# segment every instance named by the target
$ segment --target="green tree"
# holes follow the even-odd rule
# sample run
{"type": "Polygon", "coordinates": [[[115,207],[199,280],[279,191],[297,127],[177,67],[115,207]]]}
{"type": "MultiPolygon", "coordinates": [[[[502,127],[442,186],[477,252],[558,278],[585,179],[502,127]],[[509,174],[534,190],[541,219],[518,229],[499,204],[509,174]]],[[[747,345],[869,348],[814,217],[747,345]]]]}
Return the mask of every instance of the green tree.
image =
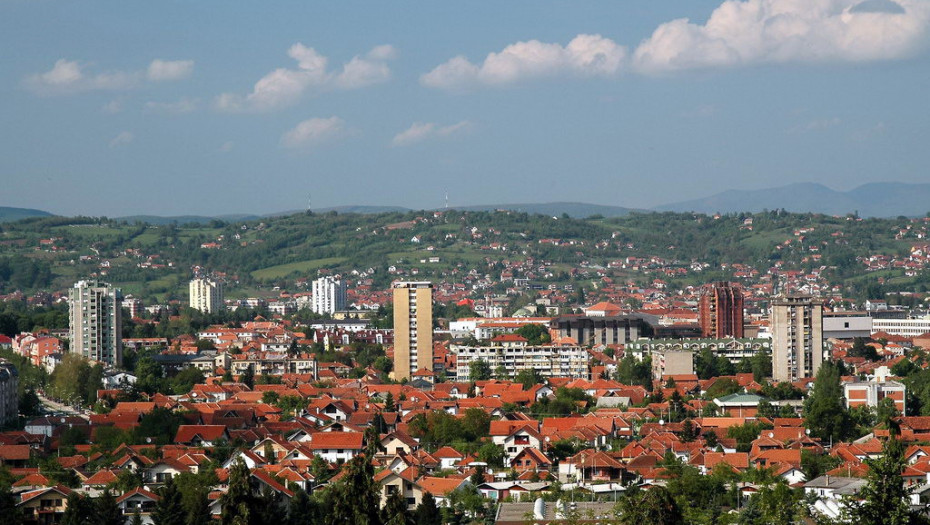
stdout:
{"type": "Polygon", "coordinates": [[[804,403],[804,415],[805,421],[813,436],[824,440],[841,441],[849,434],[850,420],[849,415],[843,404],[843,391],[840,381],[840,375],[836,366],[831,362],[827,361],[822,364],[816,376],[812,391],[804,403]]]}
{"type": "Polygon", "coordinates": [[[866,459],[869,469],[866,486],[858,494],[858,498],[849,502],[846,510],[854,522],[865,525],[905,525],[911,523],[913,518],[908,501],[909,490],[905,488],[903,479],[901,474],[906,464],[903,445],[894,434],[883,445],[883,454],[879,459],[866,459]]]}
{"type": "Polygon", "coordinates": [[[420,504],[417,506],[415,514],[415,521],[416,525],[442,525],[442,519],[440,511],[436,504],[435,499],[428,491],[423,496],[420,504]]]}
{"type": "Polygon", "coordinates": [[[478,381],[489,380],[492,376],[492,372],[489,364],[484,359],[478,359],[469,363],[469,378],[471,382],[478,381]]]}
{"type": "Polygon", "coordinates": [[[541,345],[551,343],[551,338],[548,329],[545,325],[534,323],[530,323],[523,326],[514,332],[525,339],[529,345],[541,345]]]}
{"type": "Polygon", "coordinates": [[[73,492],[67,497],[66,509],[61,520],[61,525],[95,525],[96,521],[96,510],[93,500],[84,496],[77,492],[73,492]]]}
{"type": "Polygon", "coordinates": [[[624,525],[679,525],[685,523],[681,510],[670,492],[661,486],[657,486],[647,490],[639,490],[625,497],[618,505],[620,523],[624,525]]]}
{"type": "Polygon", "coordinates": [[[254,371],[251,365],[246,368],[246,369],[240,378],[239,382],[247,386],[250,390],[254,388],[255,380],[255,376],[254,371]]]}
{"type": "Polygon", "coordinates": [[[407,502],[402,492],[398,491],[389,497],[382,512],[381,523],[385,525],[410,525],[413,521],[408,510],[407,502]]]}
{"type": "Polygon", "coordinates": [[[522,384],[525,389],[529,389],[536,385],[545,383],[545,381],[540,372],[534,368],[530,368],[528,369],[524,369],[517,373],[515,378],[515,382],[522,384]]]}
{"type": "Polygon", "coordinates": [[[222,506],[221,521],[222,525],[258,525],[255,500],[249,483],[250,471],[244,462],[240,458],[233,463],[229,471],[229,487],[226,493],[222,497],[221,502],[222,506]]]}
{"type": "Polygon", "coordinates": [[[386,394],[383,411],[388,412],[395,412],[397,408],[393,395],[390,391],[386,394]]]}
{"type": "Polygon", "coordinates": [[[98,525],[124,525],[125,521],[122,512],[117,503],[115,497],[111,494],[109,490],[104,490],[103,494],[95,499],[95,510],[96,518],[95,523],[98,525]]]}
{"type": "Polygon", "coordinates": [[[343,478],[328,490],[333,491],[330,518],[330,522],[336,524],[352,523],[359,525],[375,525],[380,523],[379,500],[377,485],[374,481],[374,470],[370,460],[364,455],[357,455],[345,465],[343,478]]]}
{"type": "Polygon", "coordinates": [[[183,506],[182,495],[176,486],[173,480],[169,479],[159,491],[159,499],[156,503],[151,516],[153,521],[154,525],[186,525],[186,514],[183,506]]]}

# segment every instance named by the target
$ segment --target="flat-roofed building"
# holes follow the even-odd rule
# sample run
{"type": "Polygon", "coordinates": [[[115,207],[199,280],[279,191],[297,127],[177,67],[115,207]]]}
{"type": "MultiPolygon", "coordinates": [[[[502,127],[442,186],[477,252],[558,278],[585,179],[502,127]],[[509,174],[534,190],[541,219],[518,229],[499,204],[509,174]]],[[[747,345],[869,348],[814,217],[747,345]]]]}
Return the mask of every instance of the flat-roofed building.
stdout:
{"type": "Polygon", "coordinates": [[[395,380],[410,379],[413,373],[423,369],[433,373],[432,323],[432,284],[428,282],[406,282],[402,281],[393,283],[394,337],[394,365],[392,374],[395,380]]]}
{"type": "Polygon", "coordinates": [[[814,377],[822,364],[824,352],[823,337],[823,304],[821,300],[805,295],[782,296],[773,300],[771,310],[773,377],[776,381],[796,381],[803,378],[814,377]]]}
{"type": "Polygon", "coordinates": [[[122,299],[120,290],[105,283],[91,280],[77,282],[69,293],[69,324],[70,352],[80,354],[85,358],[112,366],[122,366],[122,326],[121,321],[122,299]]]}

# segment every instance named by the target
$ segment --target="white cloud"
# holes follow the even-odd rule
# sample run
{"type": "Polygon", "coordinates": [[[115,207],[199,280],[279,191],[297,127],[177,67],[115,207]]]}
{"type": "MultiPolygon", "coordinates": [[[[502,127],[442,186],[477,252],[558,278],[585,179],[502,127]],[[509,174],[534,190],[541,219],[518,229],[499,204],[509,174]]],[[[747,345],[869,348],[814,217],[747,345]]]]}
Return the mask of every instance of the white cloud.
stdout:
{"type": "Polygon", "coordinates": [[[154,60],[150,65],[147,72],[137,71],[111,71],[96,73],[89,73],[90,65],[66,59],[58,59],[51,70],[26,77],[25,82],[26,87],[39,94],[46,95],[61,95],[87,91],[124,90],[136,87],[145,80],[176,80],[189,75],[193,67],[193,61],[171,61],[154,60]]]}
{"type": "Polygon", "coordinates": [[[686,111],[682,112],[681,116],[688,118],[704,118],[712,116],[716,113],[716,107],[712,105],[703,104],[696,107],[686,111]]]}
{"type": "Polygon", "coordinates": [[[222,144],[219,149],[222,152],[227,152],[231,151],[234,147],[234,142],[232,141],[227,141],[222,144]]]}
{"type": "Polygon", "coordinates": [[[86,64],[59,58],[50,71],[27,77],[25,83],[30,89],[40,94],[52,95],[94,90],[119,90],[131,88],[138,84],[140,77],[138,73],[116,71],[91,74],[85,72],[86,64]]]}
{"type": "Polygon", "coordinates": [[[177,80],[189,77],[192,73],[194,68],[194,60],[188,60],[168,61],[160,59],[155,59],[150,64],[147,70],[147,78],[152,81],[164,81],[177,80]]]}
{"type": "Polygon", "coordinates": [[[925,43],[930,15],[930,3],[920,0],[727,0],[715,9],[704,25],[695,24],[686,19],[677,19],[661,25],[637,47],[633,55],[633,67],[639,72],[649,74],[693,68],[727,67],[767,63],[840,61],[851,62],[896,59],[909,56],[925,43]]]}
{"type": "Polygon", "coordinates": [[[122,131],[112,139],[109,143],[109,147],[112,148],[118,147],[125,144],[131,143],[134,139],[134,133],[127,131],[122,131]]]}
{"type": "Polygon", "coordinates": [[[104,112],[112,114],[119,113],[122,109],[122,100],[115,99],[105,104],[102,108],[104,112]]]}
{"type": "Polygon", "coordinates": [[[392,46],[387,45],[377,46],[365,55],[354,57],[337,72],[328,70],[328,59],[312,48],[307,47],[298,41],[288,51],[288,55],[297,62],[297,69],[279,68],[267,74],[256,82],[251,93],[244,96],[231,93],[224,93],[218,96],[215,101],[216,108],[222,111],[270,111],[294,104],[306,93],[313,90],[320,91],[335,89],[353,89],[387,81],[390,77],[390,70],[386,62],[396,57],[396,52],[392,46]]]}
{"type": "Polygon", "coordinates": [[[468,121],[463,121],[449,126],[439,126],[434,123],[427,123],[417,122],[413,124],[407,129],[395,135],[392,141],[392,146],[396,147],[409,145],[423,141],[433,137],[444,137],[467,130],[472,124],[468,121]]]}
{"type": "Polygon", "coordinates": [[[808,122],[788,129],[788,133],[795,134],[799,134],[817,131],[820,131],[840,125],[843,121],[837,117],[831,117],[833,118],[816,119],[808,122]]]}
{"type": "Polygon", "coordinates": [[[198,100],[186,97],[183,97],[175,102],[158,102],[150,101],[145,104],[145,110],[148,112],[152,112],[174,114],[180,114],[193,112],[198,107],[198,100]]]}
{"type": "Polygon", "coordinates": [[[480,65],[473,64],[463,56],[457,56],[421,76],[420,82],[427,87],[456,90],[479,86],[493,86],[509,84],[528,79],[560,75],[593,76],[611,76],[620,72],[627,55],[626,48],[607,38],[597,35],[579,34],[565,46],[555,43],[545,43],[535,40],[515,43],[498,52],[489,54],[480,65]]]}
{"type": "Polygon", "coordinates": [[[326,118],[313,118],[302,121],[294,128],[283,134],[281,140],[282,145],[289,148],[300,149],[311,147],[332,139],[337,138],[345,133],[345,122],[337,116],[326,118]]]}

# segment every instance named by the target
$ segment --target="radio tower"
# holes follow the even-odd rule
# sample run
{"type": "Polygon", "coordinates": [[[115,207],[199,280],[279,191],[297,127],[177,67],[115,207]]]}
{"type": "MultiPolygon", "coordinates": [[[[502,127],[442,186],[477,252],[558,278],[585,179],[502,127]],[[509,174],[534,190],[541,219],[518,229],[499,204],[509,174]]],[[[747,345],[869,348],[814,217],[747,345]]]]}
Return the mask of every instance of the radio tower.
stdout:
{"type": "Polygon", "coordinates": [[[448,209],[449,207],[449,203],[448,192],[446,192],[445,195],[445,209],[448,209]]]}

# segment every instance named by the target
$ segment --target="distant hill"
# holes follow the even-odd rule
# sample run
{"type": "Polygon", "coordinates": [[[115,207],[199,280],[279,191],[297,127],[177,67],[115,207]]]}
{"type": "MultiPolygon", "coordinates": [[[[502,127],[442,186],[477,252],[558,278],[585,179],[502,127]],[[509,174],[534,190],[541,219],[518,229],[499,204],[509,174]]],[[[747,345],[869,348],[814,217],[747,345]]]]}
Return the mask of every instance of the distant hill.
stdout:
{"type": "Polygon", "coordinates": [[[559,216],[566,214],[574,218],[585,218],[594,215],[601,215],[605,217],[619,217],[628,215],[632,211],[642,211],[630,208],[615,206],[573,202],[552,202],[547,203],[501,204],[462,206],[454,207],[455,209],[469,211],[484,211],[507,210],[552,216],[559,216]]]}
{"type": "Polygon", "coordinates": [[[49,217],[54,215],[45,211],[34,209],[7,207],[0,206],[0,222],[11,222],[32,217],[49,217]]]}
{"type": "Polygon", "coordinates": [[[856,212],[863,217],[924,216],[930,209],[930,184],[911,184],[891,182],[865,184],[847,192],[837,191],[817,183],[798,183],[785,186],[758,190],[728,190],[705,198],[683,201],[656,207],[655,211],[696,212],[700,213],[757,212],[766,209],[770,210],[781,209],[792,212],[809,212],[833,215],[843,215],[856,212]]]}
{"type": "Polygon", "coordinates": [[[155,225],[165,225],[173,223],[180,224],[206,224],[214,220],[219,220],[229,222],[238,222],[255,220],[261,218],[260,216],[243,214],[232,214],[212,217],[208,216],[187,215],[181,216],[169,216],[139,215],[122,217],[116,218],[130,223],[139,222],[155,225]]]}

